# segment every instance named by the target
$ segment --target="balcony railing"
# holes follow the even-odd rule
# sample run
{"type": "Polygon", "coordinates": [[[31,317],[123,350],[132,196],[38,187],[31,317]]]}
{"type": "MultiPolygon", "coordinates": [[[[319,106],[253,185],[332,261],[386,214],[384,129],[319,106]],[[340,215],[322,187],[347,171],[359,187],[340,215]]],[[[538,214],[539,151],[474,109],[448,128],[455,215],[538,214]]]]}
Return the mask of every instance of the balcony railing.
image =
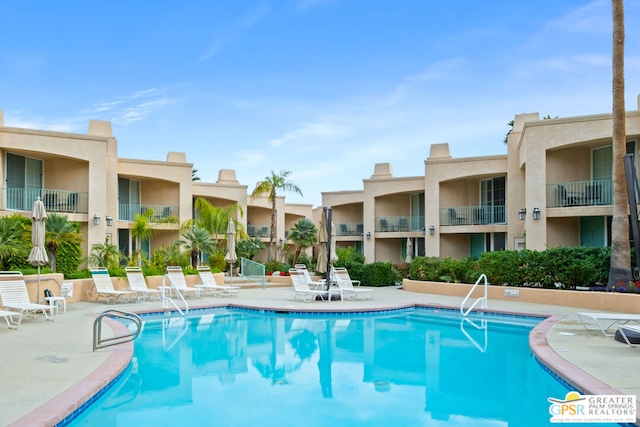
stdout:
{"type": "Polygon", "coordinates": [[[382,216],[376,218],[376,232],[398,232],[421,231],[424,227],[424,216],[382,216]]]}
{"type": "Polygon", "coordinates": [[[149,209],[153,212],[151,219],[152,222],[163,222],[172,219],[178,219],[179,210],[177,206],[172,206],[149,204],[118,204],[118,219],[121,221],[127,221],[131,222],[135,221],[136,214],[145,215],[149,209]]]}
{"type": "Polygon", "coordinates": [[[32,211],[33,204],[37,197],[40,197],[44,204],[46,212],[61,213],[73,213],[88,214],[88,193],[57,189],[41,188],[31,188],[27,189],[23,188],[2,188],[4,196],[0,203],[3,210],[32,211]]]}
{"type": "Polygon", "coordinates": [[[247,228],[247,233],[250,237],[269,238],[270,236],[270,225],[248,225],[247,228]]]}
{"type": "Polygon", "coordinates": [[[336,231],[336,236],[363,236],[364,230],[363,223],[335,223],[336,231]]]}
{"type": "Polygon", "coordinates": [[[555,184],[547,184],[546,188],[547,204],[547,208],[564,207],[610,205],[613,203],[613,186],[611,180],[591,180],[587,181],[568,182],[555,184]]]}
{"type": "Polygon", "coordinates": [[[500,205],[498,206],[464,206],[445,208],[440,208],[440,226],[446,226],[471,225],[506,224],[506,206],[500,205]]]}

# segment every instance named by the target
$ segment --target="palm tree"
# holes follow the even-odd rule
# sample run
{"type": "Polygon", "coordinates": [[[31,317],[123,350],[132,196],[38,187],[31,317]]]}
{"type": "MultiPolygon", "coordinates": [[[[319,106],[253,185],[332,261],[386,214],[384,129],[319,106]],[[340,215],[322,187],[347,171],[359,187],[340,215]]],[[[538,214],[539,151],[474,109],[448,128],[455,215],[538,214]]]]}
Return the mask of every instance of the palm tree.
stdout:
{"type": "Polygon", "coordinates": [[[628,215],[627,192],[623,159],[626,152],[626,117],[624,95],[624,40],[625,36],[623,0],[612,0],[613,30],[613,42],[612,65],[613,76],[612,87],[613,165],[613,177],[614,199],[612,223],[612,233],[610,267],[608,282],[608,290],[620,282],[627,284],[631,279],[631,264],[629,242],[629,228],[628,215]]]}
{"type": "Polygon", "coordinates": [[[182,239],[177,241],[176,243],[182,245],[190,252],[191,258],[191,266],[195,268],[198,266],[198,262],[203,252],[209,253],[213,252],[215,248],[214,243],[208,231],[197,226],[190,228],[184,228],[181,233],[182,239]]]}
{"type": "Polygon", "coordinates": [[[200,177],[199,177],[196,175],[198,171],[197,169],[192,169],[192,181],[200,181],[200,177]]]}
{"type": "Polygon", "coordinates": [[[88,258],[88,263],[90,266],[105,267],[109,269],[117,268],[123,256],[117,245],[114,245],[109,242],[109,237],[107,236],[104,244],[94,244],[92,247],[90,256],[88,258]]]}
{"type": "MultiPolygon", "coordinates": [[[[185,226],[188,227],[195,225],[206,230],[210,233],[216,247],[219,247],[221,235],[226,240],[227,227],[230,219],[233,219],[238,213],[241,218],[244,213],[242,207],[237,203],[232,204],[225,207],[213,206],[207,199],[201,198],[197,198],[194,203],[194,208],[197,213],[197,219],[188,221],[185,226]]],[[[235,222],[236,230],[236,236],[240,239],[248,237],[242,225],[237,221],[235,222]]]]}
{"type": "Polygon", "coordinates": [[[28,257],[30,248],[30,242],[24,238],[24,229],[21,223],[16,218],[10,217],[2,217],[0,220],[0,265],[4,270],[4,260],[6,257],[17,256],[21,256],[28,257]]]}
{"type": "Polygon", "coordinates": [[[243,240],[238,241],[236,245],[236,252],[239,257],[249,258],[247,259],[253,260],[256,254],[262,250],[266,249],[266,247],[262,241],[259,238],[255,237],[254,238],[243,240]]]}
{"type": "Polygon", "coordinates": [[[296,246],[296,251],[294,256],[293,263],[295,265],[299,258],[301,251],[313,246],[317,241],[317,236],[318,230],[311,220],[304,218],[294,223],[289,233],[289,238],[296,246]]]}
{"type": "Polygon", "coordinates": [[[146,209],[143,214],[137,213],[135,214],[133,226],[130,233],[136,242],[136,248],[137,266],[142,266],[142,252],[141,248],[142,242],[148,240],[155,235],[157,230],[151,228],[150,222],[154,215],[154,211],[151,209],[146,209]]]}
{"type": "Polygon", "coordinates": [[[78,244],[82,243],[83,239],[82,234],[79,232],[76,224],[68,221],[68,216],[51,213],[48,217],[45,223],[45,242],[48,252],[50,264],[50,269],[55,273],[57,268],[56,259],[58,250],[61,244],[65,243],[78,244]]]}
{"type": "Polygon", "coordinates": [[[251,197],[255,198],[268,193],[268,200],[272,203],[271,224],[268,260],[271,260],[273,256],[273,244],[276,234],[276,221],[277,219],[276,198],[278,190],[291,191],[303,195],[301,189],[294,183],[286,180],[292,172],[282,169],[278,175],[272,170],[271,175],[266,177],[263,181],[259,181],[252,193],[251,197]]]}

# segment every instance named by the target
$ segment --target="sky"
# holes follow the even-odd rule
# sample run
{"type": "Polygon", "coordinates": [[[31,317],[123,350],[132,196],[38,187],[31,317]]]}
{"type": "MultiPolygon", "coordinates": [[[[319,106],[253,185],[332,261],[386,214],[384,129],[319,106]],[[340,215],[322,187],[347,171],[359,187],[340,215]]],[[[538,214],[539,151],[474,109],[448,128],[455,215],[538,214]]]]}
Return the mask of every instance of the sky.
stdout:
{"type": "MultiPolygon", "coordinates": [[[[611,1],[603,0],[476,1],[389,0],[110,0],[8,0],[2,3],[3,22],[0,28],[0,105],[6,126],[86,134],[90,119],[110,121],[118,144],[118,157],[164,161],[168,152],[184,152],[203,182],[216,182],[220,169],[235,169],[237,180],[251,190],[272,171],[291,171],[289,178],[304,193],[281,192],[288,203],[322,204],[321,192],[363,189],[362,180],[371,177],[376,163],[391,163],[395,177],[422,176],[431,144],[448,143],[453,157],[507,154],[504,139],[515,114],[539,112],[540,116],[567,117],[611,112],[611,1]]],[[[640,91],[640,0],[625,0],[626,48],[625,52],[626,110],[637,110],[640,91]]]]}

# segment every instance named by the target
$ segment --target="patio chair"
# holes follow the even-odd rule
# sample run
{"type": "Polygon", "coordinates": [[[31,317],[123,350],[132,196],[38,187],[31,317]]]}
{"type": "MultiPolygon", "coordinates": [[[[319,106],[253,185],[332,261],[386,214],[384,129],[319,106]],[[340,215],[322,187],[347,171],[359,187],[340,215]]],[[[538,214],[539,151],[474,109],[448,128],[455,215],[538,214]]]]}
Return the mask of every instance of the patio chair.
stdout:
{"type": "Polygon", "coordinates": [[[292,281],[292,288],[290,288],[290,300],[295,300],[299,295],[304,302],[310,302],[318,297],[322,300],[324,300],[328,297],[330,297],[333,291],[312,290],[307,283],[303,272],[293,268],[288,270],[292,281]]]}
{"type": "Polygon", "coordinates": [[[201,280],[201,284],[194,286],[197,288],[202,288],[205,293],[210,290],[213,296],[237,296],[240,288],[235,286],[230,286],[218,285],[215,280],[215,278],[208,266],[198,266],[198,272],[201,280]]]}
{"type": "Polygon", "coordinates": [[[640,326],[640,314],[608,313],[584,312],[579,312],[577,315],[582,324],[587,331],[587,332],[600,330],[604,336],[614,336],[614,334],[606,332],[613,326],[619,326],[634,322],[640,326]],[[594,329],[588,326],[595,326],[599,329],[594,329]]]}
{"type": "Polygon", "coordinates": [[[360,282],[356,280],[351,280],[347,270],[343,268],[332,267],[332,279],[337,285],[340,291],[342,300],[357,300],[358,295],[362,295],[365,299],[373,300],[374,293],[373,289],[359,289],[360,282]],[[353,287],[355,283],[357,287],[353,287]]]}
{"type": "Polygon", "coordinates": [[[146,280],[140,267],[134,266],[129,267],[125,267],[128,283],[128,289],[136,294],[138,301],[144,301],[148,298],[155,297],[159,300],[161,300],[161,290],[148,288],[146,280]]]}
{"type": "Polygon", "coordinates": [[[326,290],[326,279],[321,279],[317,281],[313,280],[305,264],[297,264],[293,267],[300,272],[301,272],[307,284],[311,289],[320,290],[326,290]]]}
{"type": "Polygon", "coordinates": [[[97,300],[103,297],[108,304],[115,304],[120,297],[124,297],[130,303],[133,296],[137,301],[137,296],[135,292],[115,289],[107,268],[103,267],[90,268],[94,284],[93,288],[87,291],[87,298],[91,301],[91,295],[95,295],[94,301],[99,301],[97,300]]]}
{"type": "Polygon", "coordinates": [[[168,266],[166,270],[166,276],[169,280],[171,284],[169,288],[170,293],[175,290],[185,297],[194,295],[198,298],[201,298],[201,289],[196,288],[187,286],[186,279],[183,272],[182,268],[179,266],[168,266]]]}
{"type": "MultiPolygon", "coordinates": [[[[42,312],[47,320],[54,321],[57,313],[57,306],[53,306],[35,303],[31,303],[28,293],[25,280],[21,272],[15,271],[4,271],[0,273],[0,297],[4,311],[14,312],[34,318],[36,314],[42,312]]],[[[5,317],[9,325],[11,326],[10,320],[5,317]]]]}
{"type": "Polygon", "coordinates": [[[18,312],[5,310],[0,310],[0,317],[4,317],[5,320],[9,329],[18,329],[21,323],[22,319],[22,314],[18,312]]]}
{"type": "MultiPolygon", "coordinates": [[[[630,325],[620,325],[618,328],[620,335],[623,339],[629,346],[634,347],[640,345],[640,326],[630,325]]],[[[618,340],[618,336],[616,334],[616,340],[618,340]]]]}

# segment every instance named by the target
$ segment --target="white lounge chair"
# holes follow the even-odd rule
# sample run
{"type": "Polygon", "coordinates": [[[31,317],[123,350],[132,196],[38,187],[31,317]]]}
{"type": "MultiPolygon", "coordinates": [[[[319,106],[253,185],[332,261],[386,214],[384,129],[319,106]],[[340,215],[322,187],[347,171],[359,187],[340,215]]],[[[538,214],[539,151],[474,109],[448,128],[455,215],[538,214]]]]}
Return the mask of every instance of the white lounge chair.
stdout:
{"type": "Polygon", "coordinates": [[[359,288],[360,281],[355,280],[351,280],[347,270],[344,268],[340,268],[332,267],[332,280],[335,282],[339,289],[343,300],[353,300],[357,299],[358,295],[362,295],[366,299],[373,299],[374,293],[374,289],[369,289],[359,288]],[[355,283],[357,287],[353,287],[355,283]]]}
{"type": "Polygon", "coordinates": [[[640,335],[640,326],[632,325],[620,325],[618,328],[620,332],[621,336],[622,336],[626,343],[632,347],[636,347],[640,344],[634,343],[632,343],[629,338],[630,333],[631,334],[640,335]]]}
{"type": "Polygon", "coordinates": [[[96,295],[94,301],[98,301],[99,298],[104,298],[107,303],[115,304],[120,297],[124,297],[130,303],[132,297],[137,301],[137,296],[135,292],[115,289],[107,268],[103,267],[90,268],[94,284],[93,288],[87,291],[87,296],[90,301],[92,295],[96,295]]]}
{"type": "MultiPolygon", "coordinates": [[[[28,293],[25,281],[21,272],[15,271],[4,271],[0,273],[0,297],[4,311],[16,312],[33,318],[38,313],[42,312],[47,320],[54,321],[57,313],[57,306],[53,306],[35,303],[31,303],[28,293]]],[[[12,323],[5,317],[10,327],[12,323]]]]}
{"type": "Polygon", "coordinates": [[[22,319],[22,314],[19,312],[3,310],[0,310],[0,317],[4,317],[5,320],[9,329],[18,329],[21,323],[22,319]]]}
{"type": "Polygon", "coordinates": [[[148,298],[156,297],[159,301],[161,298],[161,290],[148,288],[146,280],[140,267],[134,266],[129,267],[125,267],[128,283],[128,290],[136,293],[137,299],[145,301],[148,298]]]}
{"type": "Polygon", "coordinates": [[[321,279],[317,281],[313,280],[305,264],[297,264],[293,267],[298,271],[303,273],[305,280],[311,289],[322,290],[326,290],[326,279],[321,279]]]}
{"type": "Polygon", "coordinates": [[[289,299],[294,300],[299,296],[301,297],[304,302],[310,302],[319,296],[323,300],[334,293],[338,294],[334,290],[330,290],[329,292],[321,290],[312,290],[307,283],[303,272],[294,268],[289,270],[290,275],[292,282],[292,286],[290,289],[290,295],[289,299]]]}
{"type": "Polygon", "coordinates": [[[193,287],[188,287],[186,281],[182,268],[179,266],[168,266],[166,270],[166,276],[171,283],[169,290],[170,294],[174,290],[176,290],[185,297],[189,296],[194,295],[198,298],[201,298],[201,289],[193,287]]]}
{"type": "Polygon", "coordinates": [[[208,266],[198,266],[198,272],[200,277],[201,283],[195,287],[203,289],[205,293],[209,290],[213,296],[237,296],[239,292],[240,287],[232,286],[218,285],[215,280],[215,278],[208,266]]]}
{"type": "Polygon", "coordinates": [[[576,314],[587,332],[600,330],[604,336],[612,336],[616,333],[607,333],[608,330],[615,325],[618,326],[634,322],[640,325],[640,314],[610,313],[584,312],[580,312],[576,314]],[[588,326],[597,326],[598,329],[591,328],[588,326]]]}

